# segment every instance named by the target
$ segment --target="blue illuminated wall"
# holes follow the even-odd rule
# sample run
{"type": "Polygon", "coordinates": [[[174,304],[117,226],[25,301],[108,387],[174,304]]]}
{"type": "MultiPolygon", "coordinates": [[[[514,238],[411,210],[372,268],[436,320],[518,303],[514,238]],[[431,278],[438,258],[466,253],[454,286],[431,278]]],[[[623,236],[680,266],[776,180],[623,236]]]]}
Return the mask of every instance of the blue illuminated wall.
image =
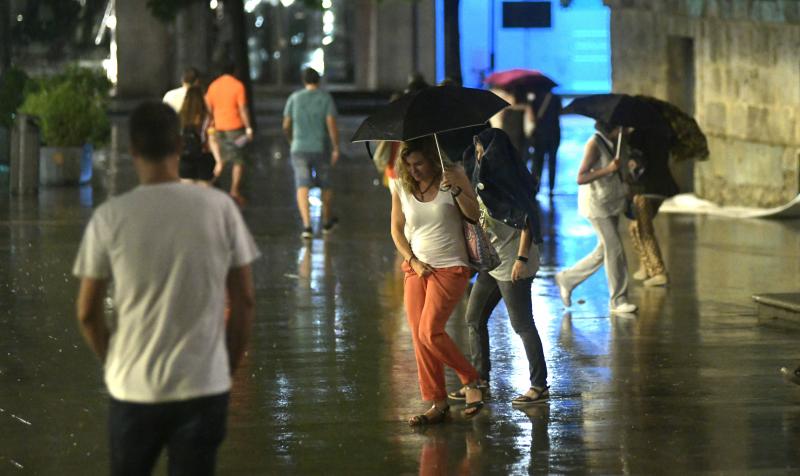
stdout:
{"type": "MultiPolygon", "coordinates": [[[[578,94],[607,92],[611,90],[610,39],[610,10],[602,4],[602,0],[573,0],[568,8],[561,7],[558,0],[551,1],[551,28],[503,28],[503,0],[461,0],[460,24],[462,73],[465,87],[481,87],[483,77],[492,72],[513,68],[526,68],[537,69],[550,76],[560,84],[559,92],[569,94],[578,94]],[[494,53],[494,69],[490,68],[492,53],[494,53]]],[[[437,80],[443,79],[444,73],[443,34],[443,0],[436,0],[437,32],[437,80]]]]}

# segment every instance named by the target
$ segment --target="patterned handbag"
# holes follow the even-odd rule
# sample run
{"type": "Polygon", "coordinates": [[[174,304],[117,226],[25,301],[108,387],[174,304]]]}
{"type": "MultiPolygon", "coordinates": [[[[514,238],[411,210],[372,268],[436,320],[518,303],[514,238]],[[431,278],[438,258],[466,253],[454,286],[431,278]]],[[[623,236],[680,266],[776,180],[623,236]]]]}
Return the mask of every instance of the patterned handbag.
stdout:
{"type": "Polygon", "coordinates": [[[495,248],[491,243],[489,238],[482,226],[478,223],[472,222],[466,219],[462,213],[462,223],[468,256],[471,266],[478,271],[490,271],[496,268],[501,264],[501,260],[495,248]]]}

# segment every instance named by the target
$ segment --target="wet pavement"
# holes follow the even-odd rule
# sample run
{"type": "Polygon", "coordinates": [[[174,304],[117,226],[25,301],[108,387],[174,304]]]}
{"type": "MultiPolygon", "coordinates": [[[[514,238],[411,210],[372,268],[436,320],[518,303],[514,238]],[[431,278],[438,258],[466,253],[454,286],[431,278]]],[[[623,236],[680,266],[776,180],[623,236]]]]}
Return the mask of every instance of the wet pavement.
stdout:
{"type": "MultiPolygon", "coordinates": [[[[604,274],[595,275],[574,292],[572,312],[564,312],[552,279],[556,270],[573,263],[593,247],[596,239],[588,223],[577,217],[573,181],[583,142],[591,133],[588,121],[567,119],[556,198],[540,203],[547,233],[532,298],[550,372],[551,402],[523,411],[512,409],[509,400],[527,387],[525,355],[501,303],[490,321],[494,367],[490,402],[480,416],[469,421],[456,417],[451,423],[419,432],[408,428],[405,418],[424,409],[417,390],[414,359],[402,305],[402,282],[389,232],[389,200],[361,146],[350,146],[337,173],[339,227],[333,236],[302,242],[285,147],[275,133],[258,136],[258,160],[249,179],[250,204],[244,213],[265,257],[254,266],[258,297],[256,324],[249,354],[235,379],[227,438],[219,454],[219,475],[290,474],[784,474],[800,472],[800,388],[783,383],[776,369],[800,361],[799,333],[757,326],[752,293],[797,291],[800,284],[800,221],[736,220],[703,216],[660,215],[655,222],[673,283],[667,288],[631,287],[631,300],[642,308],[636,317],[609,316],[604,274]]],[[[79,337],[73,312],[77,283],[69,272],[83,228],[93,208],[107,196],[125,191],[135,183],[126,154],[107,156],[93,188],[44,189],[37,199],[11,199],[0,193],[0,474],[91,475],[107,473],[106,396],[97,362],[79,337]]],[[[462,305],[448,327],[458,342],[465,343],[462,305]]],[[[342,137],[348,137],[358,121],[345,117],[342,137]]],[[[276,122],[263,129],[277,132],[276,122]]]]}

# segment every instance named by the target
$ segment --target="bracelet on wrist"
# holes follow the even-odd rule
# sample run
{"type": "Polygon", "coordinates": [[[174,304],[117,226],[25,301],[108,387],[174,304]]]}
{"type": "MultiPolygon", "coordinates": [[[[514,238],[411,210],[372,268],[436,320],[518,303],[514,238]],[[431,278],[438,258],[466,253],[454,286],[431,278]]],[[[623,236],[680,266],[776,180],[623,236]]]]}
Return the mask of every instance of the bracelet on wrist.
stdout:
{"type": "Polygon", "coordinates": [[[459,187],[457,186],[453,188],[455,188],[455,192],[451,192],[452,197],[455,198],[459,196],[462,192],[462,189],[459,187]]]}
{"type": "Polygon", "coordinates": [[[524,256],[517,256],[517,260],[523,262],[523,263],[527,263],[528,262],[528,258],[524,256]]]}

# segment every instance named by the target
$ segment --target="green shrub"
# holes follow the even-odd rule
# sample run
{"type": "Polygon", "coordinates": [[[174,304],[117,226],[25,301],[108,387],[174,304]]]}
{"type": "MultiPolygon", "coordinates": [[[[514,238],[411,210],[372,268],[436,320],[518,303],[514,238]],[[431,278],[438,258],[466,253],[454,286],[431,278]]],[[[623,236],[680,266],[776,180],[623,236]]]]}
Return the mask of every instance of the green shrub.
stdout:
{"type": "Polygon", "coordinates": [[[111,84],[106,78],[102,71],[98,71],[74,67],[70,67],[62,74],[37,80],[33,82],[20,111],[37,117],[41,128],[43,142],[47,145],[60,147],[79,146],[89,143],[96,145],[106,144],[109,136],[110,126],[106,112],[111,84]]]}
{"type": "Polygon", "coordinates": [[[25,87],[29,80],[28,76],[23,70],[12,67],[4,72],[0,80],[0,127],[11,128],[17,111],[24,99],[25,87]]]}

